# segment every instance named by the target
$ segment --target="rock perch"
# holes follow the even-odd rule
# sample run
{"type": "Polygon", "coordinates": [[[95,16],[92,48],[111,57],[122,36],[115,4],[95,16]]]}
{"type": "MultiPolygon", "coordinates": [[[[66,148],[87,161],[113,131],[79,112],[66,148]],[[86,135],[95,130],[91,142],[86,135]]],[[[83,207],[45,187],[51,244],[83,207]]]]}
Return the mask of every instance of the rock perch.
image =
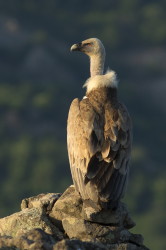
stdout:
{"type": "Polygon", "coordinates": [[[84,250],[94,249],[117,250],[148,250],[143,244],[143,237],[139,234],[132,234],[128,229],[133,228],[135,224],[132,220],[125,205],[121,203],[116,211],[112,212],[98,213],[90,207],[84,207],[83,203],[79,196],[75,191],[74,186],[70,186],[62,195],[53,193],[49,194],[41,194],[37,196],[29,198],[23,200],[21,206],[21,211],[4,218],[0,219],[0,250],[20,249],[53,250],[77,250],[75,249],[84,250]]]}

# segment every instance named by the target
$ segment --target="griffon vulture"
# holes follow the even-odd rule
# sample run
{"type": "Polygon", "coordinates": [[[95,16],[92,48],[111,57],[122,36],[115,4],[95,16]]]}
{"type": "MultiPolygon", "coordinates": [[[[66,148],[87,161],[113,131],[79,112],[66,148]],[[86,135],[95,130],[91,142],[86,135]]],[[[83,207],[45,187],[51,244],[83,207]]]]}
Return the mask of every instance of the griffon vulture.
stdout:
{"type": "Polygon", "coordinates": [[[77,97],[71,104],[68,117],[67,132],[67,136],[68,152],[72,176],[76,191],[79,193],[84,203],[88,203],[92,206],[98,209],[116,209],[119,201],[124,195],[128,178],[132,136],[131,133],[131,122],[130,117],[126,108],[123,104],[119,102],[117,95],[117,81],[115,71],[109,71],[105,74],[103,74],[105,55],[105,49],[101,41],[96,38],[91,38],[75,44],[71,47],[71,51],[79,51],[84,53],[90,57],[90,77],[84,85],[86,88],[86,96],[80,101],[77,97]]]}

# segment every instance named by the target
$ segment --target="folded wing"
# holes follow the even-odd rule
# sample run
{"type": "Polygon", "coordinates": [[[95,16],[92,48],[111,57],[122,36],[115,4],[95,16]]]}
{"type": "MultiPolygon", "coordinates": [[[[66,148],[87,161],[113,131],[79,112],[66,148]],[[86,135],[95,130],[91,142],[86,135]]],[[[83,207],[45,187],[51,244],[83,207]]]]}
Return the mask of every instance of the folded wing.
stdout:
{"type": "Polygon", "coordinates": [[[69,158],[73,181],[77,191],[80,193],[81,197],[85,200],[89,199],[98,204],[109,203],[113,203],[119,201],[124,194],[126,187],[128,177],[131,146],[131,122],[127,110],[124,105],[118,103],[117,107],[112,107],[111,103],[109,102],[102,106],[100,112],[97,112],[91,104],[88,98],[79,101],[77,98],[72,103],[69,111],[67,133],[68,150],[69,158]]]}

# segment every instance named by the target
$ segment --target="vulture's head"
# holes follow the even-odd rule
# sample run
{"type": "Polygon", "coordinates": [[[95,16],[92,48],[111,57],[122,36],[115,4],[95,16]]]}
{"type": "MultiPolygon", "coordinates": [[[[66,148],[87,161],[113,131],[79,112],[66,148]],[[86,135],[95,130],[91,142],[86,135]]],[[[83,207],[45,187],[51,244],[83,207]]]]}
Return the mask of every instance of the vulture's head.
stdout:
{"type": "Polygon", "coordinates": [[[90,57],[94,55],[105,55],[105,51],[104,47],[102,43],[99,39],[95,38],[89,38],[91,39],[87,39],[79,43],[72,45],[71,49],[69,50],[74,51],[79,51],[84,53],[90,57]]]}

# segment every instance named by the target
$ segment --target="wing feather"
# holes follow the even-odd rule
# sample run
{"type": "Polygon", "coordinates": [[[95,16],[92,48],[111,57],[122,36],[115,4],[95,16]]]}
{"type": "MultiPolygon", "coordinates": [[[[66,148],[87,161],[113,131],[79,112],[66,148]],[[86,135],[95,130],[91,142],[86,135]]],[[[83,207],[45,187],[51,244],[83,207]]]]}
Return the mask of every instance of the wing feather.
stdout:
{"type": "Polygon", "coordinates": [[[73,180],[77,191],[79,192],[83,199],[90,199],[95,202],[107,202],[119,200],[124,194],[126,187],[128,176],[128,165],[129,163],[132,139],[131,130],[131,124],[130,117],[125,106],[119,103],[115,108],[111,106],[110,102],[105,104],[102,114],[97,112],[91,104],[88,98],[79,101],[78,99],[74,99],[69,110],[67,133],[68,151],[70,164],[73,180]]]}

